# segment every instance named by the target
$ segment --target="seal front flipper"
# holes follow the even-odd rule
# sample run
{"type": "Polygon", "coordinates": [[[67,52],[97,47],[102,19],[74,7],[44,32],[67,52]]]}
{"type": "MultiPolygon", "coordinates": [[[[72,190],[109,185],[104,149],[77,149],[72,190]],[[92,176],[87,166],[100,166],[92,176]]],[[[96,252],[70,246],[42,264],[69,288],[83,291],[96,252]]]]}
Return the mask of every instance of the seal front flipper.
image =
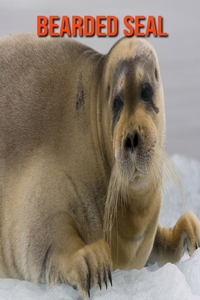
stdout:
{"type": "Polygon", "coordinates": [[[161,265],[168,262],[175,263],[180,260],[180,259],[186,250],[188,251],[189,255],[192,255],[195,250],[200,246],[200,224],[198,220],[195,215],[191,212],[186,212],[180,217],[175,226],[171,228],[162,227],[159,223],[155,239],[153,249],[149,258],[149,262],[157,262],[161,265]]]}
{"type": "Polygon", "coordinates": [[[85,298],[90,297],[90,290],[93,286],[97,286],[101,289],[103,285],[108,286],[109,280],[112,286],[112,276],[111,278],[112,264],[110,250],[108,245],[103,239],[89,245],[83,245],[82,240],[77,236],[71,238],[73,239],[68,239],[68,244],[75,243],[70,248],[74,249],[80,247],[75,253],[66,253],[64,250],[59,252],[57,247],[54,252],[51,256],[46,266],[45,275],[47,283],[51,285],[58,282],[70,284],[73,288],[79,291],[85,298]]]}

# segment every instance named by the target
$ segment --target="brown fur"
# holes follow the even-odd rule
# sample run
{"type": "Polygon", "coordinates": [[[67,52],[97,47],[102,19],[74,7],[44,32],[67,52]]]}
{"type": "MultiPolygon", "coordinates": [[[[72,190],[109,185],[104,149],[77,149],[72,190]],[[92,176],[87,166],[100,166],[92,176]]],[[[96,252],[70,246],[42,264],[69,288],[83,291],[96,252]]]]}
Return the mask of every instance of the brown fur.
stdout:
{"type": "Polygon", "coordinates": [[[173,229],[162,228],[158,223],[161,200],[163,172],[165,128],[164,102],[161,78],[156,54],[151,45],[143,39],[121,39],[110,51],[107,55],[102,55],[88,47],[67,39],[43,39],[27,34],[21,34],[2,39],[0,43],[0,151],[0,178],[1,182],[0,223],[0,276],[53,284],[58,282],[69,283],[87,298],[92,286],[106,284],[112,281],[110,271],[118,268],[123,269],[142,268],[149,258],[153,261],[164,262],[169,261],[176,262],[181,256],[186,246],[191,253],[200,245],[199,222],[191,212],[182,216],[173,229]],[[154,91],[147,104],[141,94],[147,82],[154,91]],[[114,113],[114,102],[117,95],[124,103],[120,113],[114,113]],[[131,153],[130,140],[135,147],[131,153]]]}

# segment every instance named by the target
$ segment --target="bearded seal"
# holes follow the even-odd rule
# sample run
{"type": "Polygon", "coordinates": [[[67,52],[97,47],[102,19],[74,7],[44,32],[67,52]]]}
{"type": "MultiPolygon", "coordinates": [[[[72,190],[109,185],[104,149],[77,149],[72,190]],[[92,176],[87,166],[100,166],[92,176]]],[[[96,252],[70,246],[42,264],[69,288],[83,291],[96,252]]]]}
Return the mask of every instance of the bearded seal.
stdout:
{"type": "Polygon", "coordinates": [[[186,246],[191,254],[200,244],[199,222],[192,213],[185,213],[173,228],[162,228],[158,222],[161,200],[164,152],[165,126],[164,97],[157,56],[154,49],[144,38],[123,38],[112,47],[108,54],[103,55],[84,45],[68,39],[39,38],[29,34],[20,34],[4,38],[0,42],[0,115],[1,184],[0,219],[0,277],[9,277],[53,284],[58,282],[70,284],[86,297],[90,294],[91,286],[112,284],[111,270],[141,268],[150,260],[162,262],[179,260],[186,246]]]}

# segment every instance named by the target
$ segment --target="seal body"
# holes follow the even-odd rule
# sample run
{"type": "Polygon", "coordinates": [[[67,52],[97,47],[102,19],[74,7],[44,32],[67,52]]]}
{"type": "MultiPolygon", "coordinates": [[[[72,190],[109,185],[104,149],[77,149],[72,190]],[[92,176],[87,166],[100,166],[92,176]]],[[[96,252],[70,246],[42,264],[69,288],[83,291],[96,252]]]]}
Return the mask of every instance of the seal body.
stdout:
{"type": "Polygon", "coordinates": [[[98,146],[98,134],[95,122],[96,115],[95,98],[99,88],[96,71],[101,56],[87,47],[72,41],[60,41],[56,44],[52,39],[41,40],[29,35],[20,35],[2,40],[1,45],[1,64],[4,76],[1,86],[1,143],[2,161],[1,176],[3,183],[2,211],[4,211],[1,221],[8,225],[2,227],[2,240],[8,260],[8,267],[5,262],[6,276],[12,276],[17,261],[22,269],[25,264],[27,269],[19,272],[18,276],[25,271],[25,277],[35,281],[33,274],[29,274],[28,267],[32,259],[36,261],[41,257],[38,272],[41,272],[42,261],[48,248],[51,244],[51,239],[56,231],[61,231],[65,223],[72,219],[75,227],[88,245],[101,237],[102,233],[103,212],[104,208],[102,199],[106,194],[107,183],[102,158],[95,150],[98,146]],[[12,235],[12,238],[4,240],[4,229],[6,234],[12,235]],[[35,253],[35,258],[29,258],[29,253],[35,253]],[[21,243],[20,249],[12,244],[21,243]],[[25,243],[21,241],[26,240],[30,247],[25,243]],[[15,253],[14,247],[20,253],[15,253]],[[91,228],[95,229],[91,235],[91,228]],[[38,229],[40,234],[35,234],[38,229]]]}
{"type": "Polygon", "coordinates": [[[1,181],[0,250],[0,273],[2,277],[10,277],[53,284],[58,282],[69,283],[84,295],[88,295],[92,286],[112,281],[111,270],[118,269],[142,268],[148,259],[164,261],[169,260],[177,261],[182,254],[186,239],[191,254],[199,243],[199,224],[194,215],[188,214],[181,219],[179,230],[174,234],[158,225],[158,221],[161,199],[164,151],[165,126],[164,102],[162,85],[158,62],[154,49],[146,40],[136,38],[119,40],[107,55],[102,55],[86,46],[68,39],[41,39],[29,34],[20,34],[2,39],[0,43],[0,69],[1,73],[0,88],[0,142],[1,160],[0,177],[1,181]],[[174,249],[176,240],[176,251],[167,251],[170,247],[174,249]]]}

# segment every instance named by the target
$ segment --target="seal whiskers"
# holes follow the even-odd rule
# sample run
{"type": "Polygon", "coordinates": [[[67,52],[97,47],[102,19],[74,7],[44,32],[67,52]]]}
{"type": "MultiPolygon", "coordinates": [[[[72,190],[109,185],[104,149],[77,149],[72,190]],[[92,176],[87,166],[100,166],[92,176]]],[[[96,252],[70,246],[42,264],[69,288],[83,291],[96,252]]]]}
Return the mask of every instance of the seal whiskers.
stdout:
{"type": "Polygon", "coordinates": [[[172,159],[164,148],[159,146],[160,145],[156,145],[155,150],[155,155],[157,156],[157,160],[154,160],[153,165],[154,163],[154,168],[156,164],[156,168],[158,172],[159,170],[159,176],[161,176],[163,181],[163,185],[162,190],[165,202],[171,218],[171,211],[168,204],[168,200],[170,193],[171,188],[173,184],[174,184],[183,203],[186,212],[186,208],[184,196],[182,185],[182,179],[180,174],[172,159]],[[158,168],[157,164],[159,160],[163,161],[162,173],[158,168]]]}
{"type": "Polygon", "coordinates": [[[112,170],[110,179],[107,192],[105,204],[104,221],[104,226],[103,224],[104,232],[104,233],[109,232],[111,232],[115,219],[117,216],[117,212],[118,208],[122,206],[123,207],[128,199],[127,192],[128,188],[128,184],[127,179],[122,177],[119,167],[117,163],[115,163],[112,170]]]}

